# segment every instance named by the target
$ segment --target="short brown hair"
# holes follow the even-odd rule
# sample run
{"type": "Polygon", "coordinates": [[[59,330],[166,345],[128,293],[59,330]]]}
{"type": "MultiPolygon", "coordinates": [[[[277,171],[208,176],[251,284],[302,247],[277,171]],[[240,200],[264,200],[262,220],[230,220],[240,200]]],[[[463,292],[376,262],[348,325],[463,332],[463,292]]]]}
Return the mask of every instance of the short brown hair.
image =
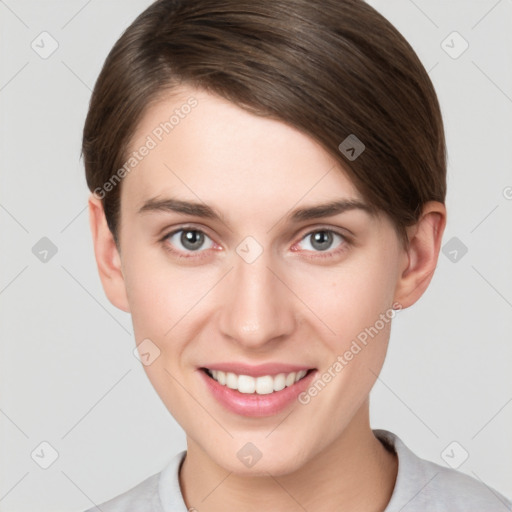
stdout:
{"type": "MultiPolygon", "coordinates": [[[[357,189],[371,207],[389,216],[402,240],[406,244],[405,227],[416,223],[425,203],[430,200],[446,202],[446,153],[443,123],[437,97],[429,76],[413,49],[392,24],[362,0],[158,0],[149,6],[125,31],[109,53],[94,88],[84,128],[82,150],[88,187],[92,191],[102,187],[126,161],[130,141],[146,108],[178,85],[190,85],[220,96],[252,113],[285,122],[316,140],[341,164],[357,189]],[[353,161],[340,151],[339,144],[353,134],[365,145],[364,151],[353,161]]],[[[121,183],[101,197],[108,224],[117,244],[121,187],[121,183]]]]}

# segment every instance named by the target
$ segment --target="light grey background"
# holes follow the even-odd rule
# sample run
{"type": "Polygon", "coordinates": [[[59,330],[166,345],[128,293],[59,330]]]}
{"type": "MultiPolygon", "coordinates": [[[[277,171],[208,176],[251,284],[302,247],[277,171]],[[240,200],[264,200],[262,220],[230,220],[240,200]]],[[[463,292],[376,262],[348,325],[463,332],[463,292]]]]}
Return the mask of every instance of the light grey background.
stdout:
{"type": "MultiPolygon", "coordinates": [[[[85,0],[0,0],[1,42],[0,89],[1,182],[0,187],[0,324],[1,328],[0,365],[0,511],[80,511],[120,493],[161,469],[177,451],[185,448],[184,434],[160,401],[132,352],[134,345],[130,315],[114,308],[106,299],[96,271],[86,209],[87,191],[80,154],[81,134],[91,92],[106,55],[123,30],[150,2],[146,0],[115,1],[85,0]],[[43,263],[31,250],[42,237],[48,237],[58,250],[43,263]],[[33,40],[39,52],[51,50],[51,38],[58,42],[58,49],[45,60],[31,46],[33,40]],[[51,450],[42,443],[46,441],[59,453],[56,461],[46,470],[38,465],[50,461],[51,450]]],[[[372,427],[395,431],[417,454],[441,464],[460,462],[466,450],[470,456],[458,469],[485,482],[504,494],[512,497],[512,257],[512,29],[512,2],[508,0],[451,1],[373,0],[372,4],[396,26],[416,50],[437,88],[445,121],[448,147],[448,223],[442,244],[465,244],[468,253],[442,253],[430,288],[415,306],[398,314],[393,326],[387,361],[372,393],[372,427]],[[455,59],[464,42],[453,31],[470,43],[468,49],[455,59]]]]}

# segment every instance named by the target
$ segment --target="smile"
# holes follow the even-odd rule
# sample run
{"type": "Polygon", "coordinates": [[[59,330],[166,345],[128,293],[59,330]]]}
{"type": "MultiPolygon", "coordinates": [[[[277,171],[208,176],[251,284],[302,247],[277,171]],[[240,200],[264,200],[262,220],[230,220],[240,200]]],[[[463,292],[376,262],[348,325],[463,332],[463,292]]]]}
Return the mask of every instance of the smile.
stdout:
{"type": "Polygon", "coordinates": [[[244,394],[252,394],[256,393],[261,395],[274,393],[292,385],[305,377],[311,370],[301,370],[296,372],[284,373],[280,373],[276,375],[266,375],[257,377],[253,377],[248,375],[240,375],[230,372],[226,372],[219,370],[211,370],[203,367],[206,374],[223,386],[237,391],[244,394]]]}
{"type": "Polygon", "coordinates": [[[198,366],[198,373],[208,392],[224,409],[237,415],[256,418],[272,416],[284,412],[295,403],[299,394],[305,391],[318,374],[318,370],[304,365],[276,362],[254,365],[233,361],[227,361],[198,366]]]}

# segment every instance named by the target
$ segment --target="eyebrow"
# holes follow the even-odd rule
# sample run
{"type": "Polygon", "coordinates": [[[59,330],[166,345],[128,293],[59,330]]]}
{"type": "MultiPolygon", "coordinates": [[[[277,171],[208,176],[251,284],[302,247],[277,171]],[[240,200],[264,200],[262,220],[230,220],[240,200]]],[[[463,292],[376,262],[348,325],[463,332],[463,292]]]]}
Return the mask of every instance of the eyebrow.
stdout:
{"type": "MultiPolygon", "coordinates": [[[[203,203],[192,202],[170,198],[153,198],[146,201],[143,206],[139,209],[139,213],[154,212],[172,212],[204,218],[218,221],[225,223],[223,216],[213,208],[203,203]]],[[[358,209],[366,212],[371,215],[375,215],[375,209],[369,205],[359,200],[353,199],[341,199],[308,207],[296,209],[285,217],[289,222],[296,223],[307,220],[310,220],[337,215],[347,211],[358,209]]]]}

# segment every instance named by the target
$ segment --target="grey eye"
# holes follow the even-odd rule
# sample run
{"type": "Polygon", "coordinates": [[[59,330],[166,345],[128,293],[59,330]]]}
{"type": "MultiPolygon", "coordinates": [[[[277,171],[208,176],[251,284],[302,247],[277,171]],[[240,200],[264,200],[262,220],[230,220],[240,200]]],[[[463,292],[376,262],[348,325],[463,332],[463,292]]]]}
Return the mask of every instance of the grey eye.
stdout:
{"type": "MultiPolygon", "coordinates": [[[[207,247],[202,248],[207,249],[212,247],[213,243],[209,237],[204,233],[198,230],[194,229],[181,229],[169,235],[168,239],[172,244],[176,246],[178,242],[179,242],[185,251],[190,251],[197,252],[202,247],[206,240],[210,240],[211,244],[207,247]]],[[[181,249],[178,244],[178,249],[182,250],[181,249]]]]}
{"type": "Polygon", "coordinates": [[[309,239],[312,241],[309,244],[312,249],[306,248],[306,250],[321,251],[325,251],[333,248],[332,245],[335,238],[337,236],[340,240],[344,240],[342,236],[330,230],[325,229],[323,230],[318,230],[310,233],[305,236],[301,242],[305,241],[309,239]]]}

